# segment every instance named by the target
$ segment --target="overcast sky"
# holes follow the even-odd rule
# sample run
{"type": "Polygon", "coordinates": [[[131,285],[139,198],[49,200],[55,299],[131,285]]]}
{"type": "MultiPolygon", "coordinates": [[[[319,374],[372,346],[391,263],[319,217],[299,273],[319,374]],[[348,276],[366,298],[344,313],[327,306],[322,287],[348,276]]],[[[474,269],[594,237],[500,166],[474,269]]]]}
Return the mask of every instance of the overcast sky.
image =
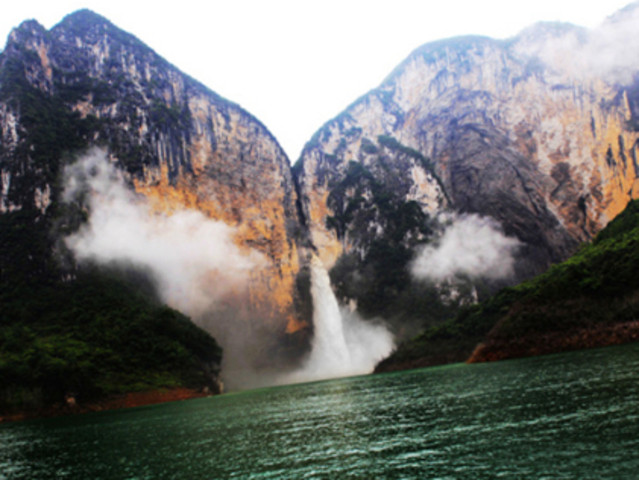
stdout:
{"type": "Polygon", "coordinates": [[[321,125],[336,115],[357,98],[379,84],[412,50],[429,41],[465,34],[477,34],[506,39],[536,21],[564,21],[592,28],[631,0],[532,0],[525,2],[506,0],[248,0],[151,2],[131,0],[57,0],[53,1],[17,0],[4,5],[0,18],[0,36],[5,40],[11,29],[25,20],[34,18],[49,29],[67,14],[81,8],[89,8],[106,17],[119,27],[135,35],[166,59],[219,94],[241,105],[264,123],[280,142],[293,162],[297,159],[304,144],[321,125]]]}

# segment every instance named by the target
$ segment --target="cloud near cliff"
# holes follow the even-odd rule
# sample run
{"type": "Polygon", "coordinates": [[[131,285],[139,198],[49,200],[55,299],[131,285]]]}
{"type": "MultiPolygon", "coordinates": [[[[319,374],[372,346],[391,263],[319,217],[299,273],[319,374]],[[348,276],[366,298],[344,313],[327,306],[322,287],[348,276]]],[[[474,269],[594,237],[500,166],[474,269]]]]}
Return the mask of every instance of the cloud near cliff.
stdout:
{"type": "Polygon", "coordinates": [[[258,253],[241,251],[233,242],[234,230],[222,222],[211,220],[198,211],[190,210],[177,211],[171,215],[154,212],[144,197],[136,194],[128,187],[122,174],[108,160],[104,151],[95,149],[65,170],[66,181],[64,199],[68,201],[83,199],[90,212],[89,220],[74,234],[66,238],[66,243],[79,261],[89,260],[105,264],[116,262],[138,266],[153,273],[163,302],[189,315],[196,317],[215,308],[217,302],[245,286],[251,270],[262,265],[263,259],[258,253]]]}
{"type": "Polygon", "coordinates": [[[452,216],[452,222],[447,226],[439,240],[434,244],[425,246],[418,253],[411,266],[411,272],[416,278],[434,281],[444,281],[460,275],[475,278],[500,279],[510,277],[514,272],[514,255],[520,244],[518,240],[504,235],[496,221],[488,217],[482,217],[475,214],[452,216]]]}
{"type": "Polygon", "coordinates": [[[637,69],[635,53],[639,48],[639,36],[635,35],[639,27],[639,4],[633,4],[609,18],[598,27],[589,31],[579,29],[557,28],[547,27],[545,36],[534,35],[535,30],[543,30],[543,27],[533,27],[524,32],[516,48],[522,54],[526,56],[537,57],[557,71],[576,78],[589,77],[603,78],[611,82],[626,84],[631,82],[637,69]]]}

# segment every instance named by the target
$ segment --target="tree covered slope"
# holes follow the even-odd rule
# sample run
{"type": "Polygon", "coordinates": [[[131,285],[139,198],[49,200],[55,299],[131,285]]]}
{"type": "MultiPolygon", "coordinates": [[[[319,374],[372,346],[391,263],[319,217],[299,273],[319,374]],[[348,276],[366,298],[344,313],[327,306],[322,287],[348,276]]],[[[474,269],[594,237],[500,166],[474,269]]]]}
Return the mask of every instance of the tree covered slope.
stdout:
{"type": "Polygon", "coordinates": [[[433,328],[403,344],[388,358],[378,365],[377,372],[460,361],[488,361],[636,341],[639,337],[639,278],[636,273],[639,268],[639,202],[635,200],[588,244],[566,261],[552,266],[547,272],[517,286],[505,289],[487,301],[466,309],[456,317],[441,326],[433,328]]]}
{"type": "Polygon", "coordinates": [[[103,399],[116,394],[161,389],[187,388],[217,390],[217,377],[222,351],[213,338],[190,322],[187,317],[153,300],[149,293],[152,287],[144,282],[141,275],[116,270],[108,271],[85,268],[71,281],[24,281],[13,284],[3,282],[0,297],[2,312],[0,333],[0,412],[39,410],[63,402],[66,396],[73,396],[79,404],[103,399]]]}

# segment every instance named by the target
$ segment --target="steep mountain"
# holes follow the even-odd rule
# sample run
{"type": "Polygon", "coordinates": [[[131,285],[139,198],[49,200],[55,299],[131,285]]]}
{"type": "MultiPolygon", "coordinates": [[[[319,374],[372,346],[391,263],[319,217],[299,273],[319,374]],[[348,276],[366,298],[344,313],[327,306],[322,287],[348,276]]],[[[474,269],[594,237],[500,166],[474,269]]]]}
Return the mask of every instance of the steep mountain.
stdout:
{"type": "Polygon", "coordinates": [[[639,201],[635,200],[587,245],[566,261],[552,266],[548,271],[515,287],[507,288],[485,302],[465,309],[459,316],[404,343],[389,357],[376,367],[378,372],[463,361],[475,362],[490,361],[632,342],[639,340],[639,324],[636,319],[639,308],[639,284],[635,273],[639,265],[639,201]]]}
{"type": "MultiPolygon", "coordinates": [[[[160,306],[165,301],[192,316],[196,323],[231,347],[225,360],[249,355],[246,364],[270,365],[296,358],[307,345],[308,276],[301,267],[300,243],[304,237],[289,160],[270,132],[249,113],[186,76],[134,37],[93,12],[82,10],[68,16],[49,31],[34,21],[27,21],[12,31],[0,58],[0,261],[2,312],[0,343],[0,371],[13,380],[3,383],[1,404],[11,406],[30,396],[32,407],[49,403],[71,390],[87,397],[161,387],[216,388],[221,352],[216,342],[176,312],[160,306]],[[95,238],[93,207],[110,202],[115,191],[130,192],[118,201],[128,202],[131,211],[145,212],[109,241],[125,244],[144,218],[182,218],[182,237],[211,235],[200,256],[204,265],[217,247],[218,269],[197,270],[198,258],[168,274],[179,278],[188,269],[216,304],[190,310],[182,308],[193,296],[191,283],[165,294],[167,278],[159,278],[152,263],[133,263],[126,257],[101,258],[99,251],[79,260],[68,239],[95,238]],[[240,284],[224,268],[234,269],[238,261],[244,262],[240,284]],[[95,184],[101,171],[114,183],[101,190],[95,184]],[[76,163],[86,156],[103,163],[76,163]],[[23,366],[39,362],[27,376],[23,366]],[[100,302],[91,298],[104,288],[100,302]],[[95,382],[84,382],[94,374],[95,382]]],[[[140,241],[143,249],[154,250],[153,239],[165,233],[157,226],[140,241]]],[[[191,246],[172,245],[159,253],[167,258],[191,246]]]]}
{"type": "MultiPolygon", "coordinates": [[[[508,41],[479,37],[462,37],[430,43],[417,49],[378,87],[357,100],[342,113],[324,125],[307,144],[294,168],[299,182],[303,209],[309,220],[310,236],[344,301],[356,301],[367,315],[381,314],[389,318],[424,318],[426,311],[441,310],[421,325],[440,321],[458,307],[541,272],[575,252],[579,244],[589,240],[639,194],[637,179],[637,68],[597,64],[596,54],[608,45],[599,43],[599,33],[564,24],[537,24],[508,41]],[[459,275],[448,281],[425,282],[408,273],[420,246],[439,242],[450,218],[462,214],[493,218],[507,237],[520,241],[514,263],[514,274],[496,281],[459,275]],[[382,299],[380,308],[370,298],[382,299]]],[[[606,29],[613,30],[633,12],[609,20],[606,29]]]]}
{"type": "MultiPolygon", "coordinates": [[[[259,259],[245,286],[233,286],[219,301],[226,317],[234,319],[223,331],[215,331],[216,319],[207,311],[188,311],[203,326],[223,340],[252,332],[263,341],[255,361],[286,355],[286,342],[295,351],[306,344],[305,286],[299,244],[304,235],[296,204],[297,197],[288,159],[270,132],[247,112],[182,73],[134,37],[92,12],[84,10],[69,15],[48,32],[35,21],[26,21],[12,32],[0,57],[0,123],[2,130],[0,149],[0,218],[11,229],[33,228],[35,234],[30,245],[14,245],[2,252],[3,277],[9,278],[10,272],[35,272],[46,263],[56,270],[54,257],[69,256],[60,238],[77,230],[89,213],[87,202],[63,202],[68,167],[86,148],[99,145],[110,164],[116,167],[126,185],[158,215],[188,210],[201,212],[208,218],[228,226],[234,243],[242,253],[259,259]],[[38,251],[42,257],[36,262],[33,251],[38,251]]],[[[222,272],[208,280],[211,292],[225,289],[226,278],[222,272]]]]}
{"type": "MultiPolygon", "coordinates": [[[[537,275],[576,252],[621,211],[631,198],[638,197],[639,75],[629,58],[608,55],[612,33],[626,32],[638,9],[629,8],[610,18],[600,30],[590,31],[564,24],[538,24],[507,41],[465,36],[424,45],[413,52],[379,87],[363,96],[314,134],[293,169],[274,136],[252,115],[182,73],[132,36],[87,9],[71,14],[49,31],[29,20],[14,30],[0,56],[0,373],[11,379],[0,400],[10,406],[29,396],[35,406],[87,385],[86,396],[162,387],[215,388],[221,352],[216,342],[165,303],[190,316],[196,324],[216,337],[225,351],[225,378],[232,382],[250,370],[246,384],[268,383],[267,374],[305,365],[314,326],[311,281],[311,270],[325,280],[321,267],[328,269],[339,300],[351,310],[332,320],[343,340],[372,345],[373,333],[387,323],[401,340],[428,329],[440,342],[440,360],[467,358],[479,340],[487,339],[476,359],[502,355],[506,330],[490,330],[499,319],[484,312],[503,308],[513,289],[478,307],[468,307],[505,287],[537,275]],[[32,365],[33,375],[24,375],[21,365],[32,365]]],[[[340,311],[331,298],[331,312],[340,311]]]]}

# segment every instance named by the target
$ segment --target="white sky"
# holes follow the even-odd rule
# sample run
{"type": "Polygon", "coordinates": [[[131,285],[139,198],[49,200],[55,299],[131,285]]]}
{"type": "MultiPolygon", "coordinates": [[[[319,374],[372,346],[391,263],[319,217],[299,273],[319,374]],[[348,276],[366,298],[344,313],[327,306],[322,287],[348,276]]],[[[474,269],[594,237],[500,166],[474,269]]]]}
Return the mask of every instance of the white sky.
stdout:
{"type": "Polygon", "coordinates": [[[538,20],[564,21],[592,28],[632,0],[534,0],[523,2],[508,0],[242,0],[183,0],[175,2],[127,0],[17,0],[5,5],[0,16],[0,39],[6,39],[11,29],[25,20],[34,18],[49,29],[67,14],[81,8],[89,8],[111,20],[114,24],[138,37],[163,57],[222,96],[239,104],[262,121],[277,138],[293,162],[297,159],[304,144],[316,130],[360,96],[378,85],[412,50],[429,41],[465,34],[479,34],[505,39],[538,20]]]}

